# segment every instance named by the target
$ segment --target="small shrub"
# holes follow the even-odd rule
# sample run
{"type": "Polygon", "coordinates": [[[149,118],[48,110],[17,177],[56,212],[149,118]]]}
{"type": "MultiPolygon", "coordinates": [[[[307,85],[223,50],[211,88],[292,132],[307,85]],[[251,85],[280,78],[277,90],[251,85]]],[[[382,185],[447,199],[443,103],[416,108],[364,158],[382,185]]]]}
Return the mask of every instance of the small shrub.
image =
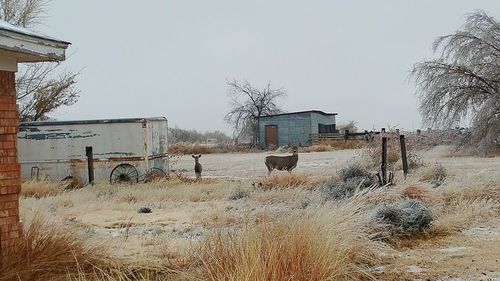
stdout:
{"type": "Polygon", "coordinates": [[[441,165],[443,164],[439,164],[435,166],[432,171],[432,175],[431,184],[432,184],[434,188],[436,188],[442,185],[447,175],[446,169],[441,165]]]}
{"type": "Polygon", "coordinates": [[[342,169],[338,173],[341,180],[332,179],[323,184],[319,189],[323,196],[325,200],[339,200],[353,196],[357,189],[362,190],[373,186],[377,184],[376,177],[371,173],[360,165],[358,164],[354,164],[342,169]]]}
{"type": "Polygon", "coordinates": [[[411,152],[407,152],[407,157],[408,165],[409,169],[415,169],[424,165],[424,163],[421,157],[416,154],[411,152]]]}
{"type": "Polygon", "coordinates": [[[344,182],[332,179],[323,184],[319,189],[324,199],[328,201],[331,200],[340,200],[351,197],[355,194],[357,190],[362,190],[368,188],[372,186],[377,183],[366,181],[371,179],[364,177],[356,177],[350,178],[344,182]]]}
{"type": "Polygon", "coordinates": [[[430,228],[433,218],[431,213],[427,207],[420,200],[412,199],[408,199],[402,202],[383,206],[378,209],[375,216],[378,221],[385,223],[388,228],[388,232],[394,237],[402,237],[411,235],[421,233],[430,228]]]}
{"type": "Polygon", "coordinates": [[[335,181],[337,180],[332,179],[319,188],[319,190],[323,198],[328,201],[333,200],[341,200],[345,198],[351,197],[355,192],[356,186],[352,185],[349,185],[343,182],[335,181]]]}
{"type": "Polygon", "coordinates": [[[234,190],[229,197],[229,200],[236,200],[248,198],[250,195],[251,194],[247,191],[243,190],[234,190]]]}
{"type": "Polygon", "coordinates": [[[375,176],[359,164],[353,164],[349,166],[340,170],[338,173],[341,178],[344,182],[346,182],[351,179],[366,179],[368,183],[369,181],[368,187],[369,186],[374,183],[375,177],[375,176]]]}
{"type": "Polygon", "coordinates": [[[146,207],[142,207],[138,209],[138,213],[152,213],[152,212],[151,208],[146,207]]]}

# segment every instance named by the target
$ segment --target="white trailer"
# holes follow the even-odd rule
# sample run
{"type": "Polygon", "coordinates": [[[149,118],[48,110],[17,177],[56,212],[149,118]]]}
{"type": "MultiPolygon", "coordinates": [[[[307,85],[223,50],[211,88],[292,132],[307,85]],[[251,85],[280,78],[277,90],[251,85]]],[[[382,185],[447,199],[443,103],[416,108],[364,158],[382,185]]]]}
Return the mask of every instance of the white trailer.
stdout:
{"type": "Polygon", "coordinates": [[[56,181],[71,179],[75,183],[85,184],[89,182],[86,148],[92,146],[94,181],[127,182],[131,183],[150,180],[154,177],[166,176],[168,172],[167,120],[164,116],[155,118],[138,118],[97,120],[61,121],[21,122],[18,137],[18,144],[19,158],[21,165],[21,174],[24,179],[44,178],[56,181]]]}

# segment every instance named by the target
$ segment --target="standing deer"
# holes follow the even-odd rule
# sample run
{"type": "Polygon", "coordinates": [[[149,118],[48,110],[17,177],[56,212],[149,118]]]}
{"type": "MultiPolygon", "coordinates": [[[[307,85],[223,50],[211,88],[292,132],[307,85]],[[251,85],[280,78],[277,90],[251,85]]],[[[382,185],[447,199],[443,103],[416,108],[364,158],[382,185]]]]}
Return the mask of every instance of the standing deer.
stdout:
{"type": "Polygon", "coordinates": [[[290,172],[297,166],[298,158],[298,149],[295,145],[293,148],[293,154],[290,156],[269,156],[265,157],[265,164],[268,169],[268,175],[275,169],[280,170],[284,170],[290,172]]]}
{"type": "Polygon", "coordinates": [[[194,168],[196,177],[196,180],[201,181],[202,166],[199,162],[199,158],[201,157],[201,154],[197,155],[192,155],[192,156],[195,160],[195,164],[194,168]]]}

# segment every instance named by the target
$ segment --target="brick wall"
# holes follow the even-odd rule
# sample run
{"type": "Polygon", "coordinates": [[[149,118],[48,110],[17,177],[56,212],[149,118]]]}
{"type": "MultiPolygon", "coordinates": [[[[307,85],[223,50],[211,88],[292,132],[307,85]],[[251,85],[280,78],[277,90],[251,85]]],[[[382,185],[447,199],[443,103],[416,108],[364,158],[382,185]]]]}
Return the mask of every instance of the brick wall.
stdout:
{"type": "Polygon", "coordinates": [[[19,124],[19,120],[18,107],[16,103],[15,80],[15,74],[12,72],[0,71],[0,250],[3,252],[8,251],[10,247],[21,239],[22,235],[22,227],[20,223],[19,214],[20,173],[20,167],[17,156],[17,135],[19,124]]]}

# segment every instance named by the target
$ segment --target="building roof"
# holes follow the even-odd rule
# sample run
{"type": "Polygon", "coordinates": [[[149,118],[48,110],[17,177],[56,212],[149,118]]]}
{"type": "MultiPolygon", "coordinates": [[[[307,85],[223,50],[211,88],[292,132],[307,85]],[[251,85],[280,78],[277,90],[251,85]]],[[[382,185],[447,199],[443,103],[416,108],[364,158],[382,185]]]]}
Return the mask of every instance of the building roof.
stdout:
{"type": "Polygon", "coordinates": [[[0,65],[3,69],[1,70],[13,71],[17,71],[17,63],[30,62],[55,61],[63,61],[65,58],[65,51],[71,43],[54,38],[41,33],[32,31],[22,27],[16,26],[2,20],[0,20],[0,58],[2,61],[0,65]]]}
{"type": "Polygon", "coordinates": [[[33,31],[19,26],[14,25],[2,20],[0,20],[0,29],[3,30],[17,33],[46,40],[62,43],[66,44],[70,44],[71,43],[62,40],[51,37],[42,33],[33,31]]]}
{"type": "Polygon", "coordinates": [[[322,111],[316,110],[311,110],[307,111],[291,112],[286,113],[276,114],[271,115],[261,116],[261,118],[272,117],[278,116],[291,115],[307,113],[315,113],[327,116],[338,115],[338,113],[326,113],[322,111]]]}
{"type": "Polygon", "coordinates": [[[58,126],[62,125],[97,124],[121,123],[141,123],[151,121],[167,121],[166,117],[148,117],[144,118],[129,118],[109,119],[87,120],[80,120],[58,121],[38,121],[20,122],[20,127],[41,126],[58,126]]]}

